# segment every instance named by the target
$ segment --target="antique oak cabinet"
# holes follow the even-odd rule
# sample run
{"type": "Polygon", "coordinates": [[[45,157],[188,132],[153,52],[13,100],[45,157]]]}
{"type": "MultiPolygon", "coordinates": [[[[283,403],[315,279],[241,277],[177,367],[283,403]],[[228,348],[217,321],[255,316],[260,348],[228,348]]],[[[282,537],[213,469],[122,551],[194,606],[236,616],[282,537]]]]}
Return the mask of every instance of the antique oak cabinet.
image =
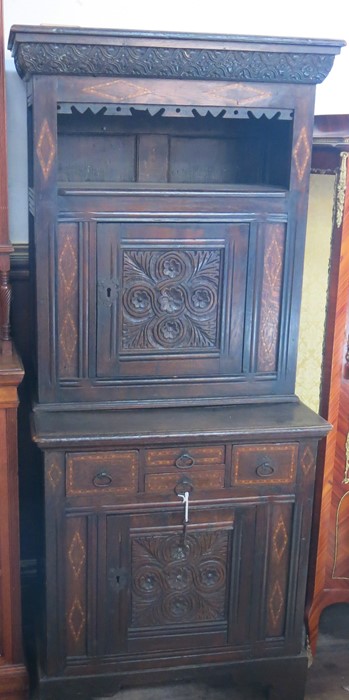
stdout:
{"type": "Polygon", "coordinates": [[[36,311],[36,391],[33,403],[33,435],[43,454],[45,477],[45,601],[42,626],[41,691],[43,698],[90,697],[112,692],[122,685],[189,678],[218,670],[236,681],[245,679],[262,685],[269,698],[302,699],[307,661],[304,651],[303,619],[315,461],[318,439],[327,433],[328,424],[300,403],[293,394],[315,87],[325,78],[343,42],[18,26],[12,29],[9,44],[19,73],[28,86],[30,241],[34,304],[36,311]]]}

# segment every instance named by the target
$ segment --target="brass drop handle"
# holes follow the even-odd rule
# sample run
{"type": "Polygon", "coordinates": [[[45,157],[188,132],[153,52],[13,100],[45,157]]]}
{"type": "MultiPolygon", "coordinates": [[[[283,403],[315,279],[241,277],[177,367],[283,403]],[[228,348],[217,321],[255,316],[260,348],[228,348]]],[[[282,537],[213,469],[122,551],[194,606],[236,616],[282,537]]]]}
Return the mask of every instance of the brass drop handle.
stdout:
{"type": "Polygon", "coordinates": [[[257,476],[264,478],[271,476],[274,472],[275,470],[268,459],[265,459],[261,464],[257,466],[256,471],[257,476]]]}
{"type": "Polygon", "coordinates": [[[93,485],[100,488],[107,487],[112,483],[112,478],[107,472],[103,471],[95,475],[92,480],[93,485]]]}
{"type": "Polygon", "coordinates": [[[186,493],[187,491],[189,494],[194,490],[194,486],[192,482],[188,477],[184,476],[177,482],[177,483],[174,488],[174,490],[177,496],[180,496],[186,493]]]}
{"type": "Polygon", "coordinates": [[[180,469],[186,469],[191,468],[194,464],[194,458],[188,453],[184,453],[179,457],[177,458],[175,462],[175,466],[180,469]]]}

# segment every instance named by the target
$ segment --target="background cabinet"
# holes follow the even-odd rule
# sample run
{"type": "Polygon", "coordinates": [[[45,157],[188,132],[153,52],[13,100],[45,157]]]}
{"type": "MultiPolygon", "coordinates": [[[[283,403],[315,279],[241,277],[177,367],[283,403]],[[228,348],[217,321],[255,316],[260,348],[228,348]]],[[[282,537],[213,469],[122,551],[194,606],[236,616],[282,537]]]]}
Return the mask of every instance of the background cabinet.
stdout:
{"type": "Polygon", "coordinates": [[[14,351],[10,337],[10,326],[9,322],[11,293],[9,281],[10,255],[12,247],[8,237],[6,126],[2,2],[0,2],[0,156],[1,163],[0,176],[0,565],[1,569],[0,582],[0,697],[6,700],[23,700],[27,695],[28,684],[22,654],[21,605],[19,559],[17,449],[17,388],[23,377],[23,370],[20,359],[14,351]]]}
{"type": "Polygon", "coordinates": [[[215,669],[262,684],[272,697],[302,699],[307,665],[302,632],[316,446],[329,427],[293,396],[315,85],[325,77],[342,42],[105,32],[64,28],[14,27],[9,38],[18,71],[28,84],[31,267],[36,325],[36,393],[33,405],[33,436],[43,453],[45,481],[45,585],[41,693],[51,700],[83,693],[88,697],[113,691],[120,684],[188,677],[215,669]],[[186,526],[183,498],[190,501],[186,526]]]}
{"type": "Polygon", "coordinates": [[[349,211],[348,184],[348,145],[349,121],[347,116],[318,117],[315,122],[313,164],[317,172],[335,172],[337,177],[333,206],[333,221],[328,301],[326,319],[320,412],[333,426],[323,450],[319,453],[319,467],[317,480],[312,560],[309,593],[308,620],[311,645],[315,652],[319,618],[324,608],[331,604],[349,602],[349,555],[347,542],[348,474],[349,463],[348,416],[349,406],[348,383],[348,314],[349,280],[348,238],[349,234],[348,215],[349,211]]]}

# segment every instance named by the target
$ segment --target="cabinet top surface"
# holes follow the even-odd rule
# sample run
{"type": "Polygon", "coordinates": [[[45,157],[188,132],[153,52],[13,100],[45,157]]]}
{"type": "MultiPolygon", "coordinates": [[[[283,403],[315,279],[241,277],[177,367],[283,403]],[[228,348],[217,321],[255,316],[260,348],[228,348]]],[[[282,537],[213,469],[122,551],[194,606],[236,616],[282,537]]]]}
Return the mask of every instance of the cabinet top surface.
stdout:
{"type": "Polygon", "coordinates": [[[19,75],[26,80],[33,74],[49,74],[127,76],[137,77],[252,81],[260,82],[319,83],[326,77],[331,68],[335,56],[345,44],[345,41],[323,39],[179,33],[82,28],[78,27],[16,25],[11,28],[8,47],[12,51],[19,75]]]}
{"type": "Polygon", "coordinates": [[[67,445],[112,444],[125,441],[158,442],[170,439],[175,440],[182,439],[199,440],[203,438],[215,440],[229,439],[249,441],[257,439],[296,439],[300,436],[317,437],[326,435],[331,427],[326,421],[304,405],[296,401],[291,403],[223,406],[200,408],[184,408],[113,410],[112,409],[63,411],[52,408],[46,411],[39,408],[34,410],[33,423],[34,440],[41,446],[67,445]]]}

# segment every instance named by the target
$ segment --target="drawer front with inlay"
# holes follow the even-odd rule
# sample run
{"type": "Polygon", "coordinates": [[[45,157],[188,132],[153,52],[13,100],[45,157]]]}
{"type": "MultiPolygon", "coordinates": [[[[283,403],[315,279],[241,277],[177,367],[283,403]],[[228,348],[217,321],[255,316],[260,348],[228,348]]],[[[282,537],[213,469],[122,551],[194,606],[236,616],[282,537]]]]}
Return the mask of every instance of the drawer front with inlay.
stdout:
{"type": "Polygon", "coordinates": [[[66,492],[68,496],[72,496],[84,494],[101,494],[107,492],[120,496],[124,496],[136,494],[138,490],[138,451],[105,451],[104,452],[74,453],[68,454],[66,460],[66,492]]]}
{"type": "Polygon", "coordinates": [[[175,447],[166,449],[146,449],[144,455],[144,463],[145,467],[144,484],[145,493],[168,496],[174,493],[189,491],[194,498],[198,493],[209,492],[215,489],[223,489],[225,485],[225,445],[202,447],[194,446],[175,447]]]}
{"type": "Polygon", "coordinates": [[[174,474],[173,472],[163,473],[154,473],[145,475],[145,493],[162,494],[166,495],[177,493],[184,493],[187,489],[193,497],[199,492],[209,492],[216,489],[224,489],[225,471],[223,467],[222,469],[192,471],[190,474],[174,474]]]}
{"type": "Polygon", "coordinates": [[[231,479],[231,484],[246,485],[290,484],[295,481],[298,450],[298,444],[290,443],[286,444],[268,444],[258,445],[252,444],[237,445],[233,447],[233,453],[231,479]]]}
{"type": "Polygon", "coordinates": [[[225,461],[225,445],[217,445],[219,446],[195,447],[183,447],[163,449],[147,449],[145,452],[145,468],[147,472],[152,472],[166,470],[171,467],[175,467],[179,470],[187,470],[197,466],[209,467],[216,465],[224,465],[225,461]]]}

